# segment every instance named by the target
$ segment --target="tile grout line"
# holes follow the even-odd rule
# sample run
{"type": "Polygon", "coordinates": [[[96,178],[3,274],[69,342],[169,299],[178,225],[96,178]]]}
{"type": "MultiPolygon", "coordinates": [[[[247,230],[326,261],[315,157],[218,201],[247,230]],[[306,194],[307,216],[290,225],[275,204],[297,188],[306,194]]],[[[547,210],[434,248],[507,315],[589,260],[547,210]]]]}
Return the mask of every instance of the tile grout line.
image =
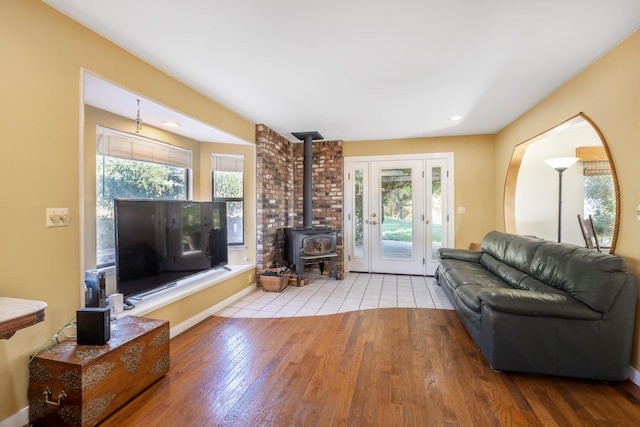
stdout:
{"type": "Polygon", "coordinates": [[[447,304],[443,304],[439,295],[433,295],[433,278],[384,274],[351,273],[354,277],[340,282],[317,276],[313,282],[302,288],[292,287],[288,294],[287,289],[276,296],[256,290],[219,311],[215,314],[226,317],[244,317],[267,318],[307,316],[333,314],[343,312],[385,307],[403,307],[418,308],[417,288],[425,288],[432,307],[421,307],[423,308],[452,309],[447,304]],[[368,295],[371,302],[365,303],[368,295]],[[407,277],[407,280],[401,279],[399,277],[407,277]],[[390,297],[395,300],[392,304],[390,297]]]}

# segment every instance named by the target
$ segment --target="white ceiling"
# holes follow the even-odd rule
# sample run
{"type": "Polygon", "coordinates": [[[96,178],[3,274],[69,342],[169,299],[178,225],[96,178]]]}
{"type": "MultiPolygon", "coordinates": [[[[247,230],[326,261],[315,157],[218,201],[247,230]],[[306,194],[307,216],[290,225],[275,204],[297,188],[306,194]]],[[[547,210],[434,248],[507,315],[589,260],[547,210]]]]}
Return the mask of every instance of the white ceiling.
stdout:
{"type": "Polygon", "coordinates": [[[137,94],[133,93],[88,72],[85,72],[83,78],[83,97],[86,104],[126,117],[131,117],[131,125],[130,132],[134,132],[135,128],[134,120],[139,110],[143,128],[148,125],[155,127],[199,141],[239,144],[246,144],[251,143],[228,134],[162,105],[137,94]],[[167,126],[162,122],[172,122],[180,126],[176,128],[167,126]]]}
{"type": "Polygon", "coordinates": [[[291,132],[318,130],[326,139],[357,140],[496,133],[640,27],[640,0],[262,0],[82,0],[42,0],[48,4],[172,76],[255,123],[263,123],[292,140],[291,132]],[[454,114],[464,117],[458,121],[449,121],[454,114]]]}

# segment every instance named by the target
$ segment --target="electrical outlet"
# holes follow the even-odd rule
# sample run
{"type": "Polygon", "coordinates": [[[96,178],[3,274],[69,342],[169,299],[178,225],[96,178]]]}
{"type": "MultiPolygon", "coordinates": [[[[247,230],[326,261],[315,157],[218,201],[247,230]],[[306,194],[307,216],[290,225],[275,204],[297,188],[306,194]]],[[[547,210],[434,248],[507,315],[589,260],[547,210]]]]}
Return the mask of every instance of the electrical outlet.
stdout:
{"type": "Polygon", "coordinates": [[[46,208],[46,227],[56,227],[69,226],[69,208],[46,208]]]}

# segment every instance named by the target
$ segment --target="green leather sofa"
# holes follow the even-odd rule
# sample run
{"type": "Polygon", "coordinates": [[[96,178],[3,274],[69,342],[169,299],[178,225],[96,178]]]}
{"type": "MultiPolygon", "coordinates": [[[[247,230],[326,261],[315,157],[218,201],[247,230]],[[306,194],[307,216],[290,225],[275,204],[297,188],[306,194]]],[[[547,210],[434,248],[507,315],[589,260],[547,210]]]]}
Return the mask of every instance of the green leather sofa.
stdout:
{"type": "Polygon", "coordinates": [[[629,373],[637,293],[637,283],[635,277],[625,271],[625,264],[620,257],[601,253],[578,246],[492,231],[485,236],[478,251],[444,248],[439,249],[439,264],[436,279],[452,303],[460,319],[493,370],[532,373],[594,379],[613,382],[627,380],[629,373]]]}

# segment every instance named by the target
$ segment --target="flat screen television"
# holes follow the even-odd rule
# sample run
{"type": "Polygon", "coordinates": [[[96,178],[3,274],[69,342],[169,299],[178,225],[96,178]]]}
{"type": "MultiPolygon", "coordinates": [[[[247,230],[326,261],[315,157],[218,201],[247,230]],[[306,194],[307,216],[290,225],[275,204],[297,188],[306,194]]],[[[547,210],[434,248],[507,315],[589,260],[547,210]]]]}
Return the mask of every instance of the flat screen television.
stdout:
{"type": "Polygon", "coordinates": [[[198,201],[115,199],[115,216],[116,287],[125,299],[134,300],[147,294],[176,284],[180,279],[212,269],[221,268],[228,262],[227,247],[226,202],[198,201]]]}

